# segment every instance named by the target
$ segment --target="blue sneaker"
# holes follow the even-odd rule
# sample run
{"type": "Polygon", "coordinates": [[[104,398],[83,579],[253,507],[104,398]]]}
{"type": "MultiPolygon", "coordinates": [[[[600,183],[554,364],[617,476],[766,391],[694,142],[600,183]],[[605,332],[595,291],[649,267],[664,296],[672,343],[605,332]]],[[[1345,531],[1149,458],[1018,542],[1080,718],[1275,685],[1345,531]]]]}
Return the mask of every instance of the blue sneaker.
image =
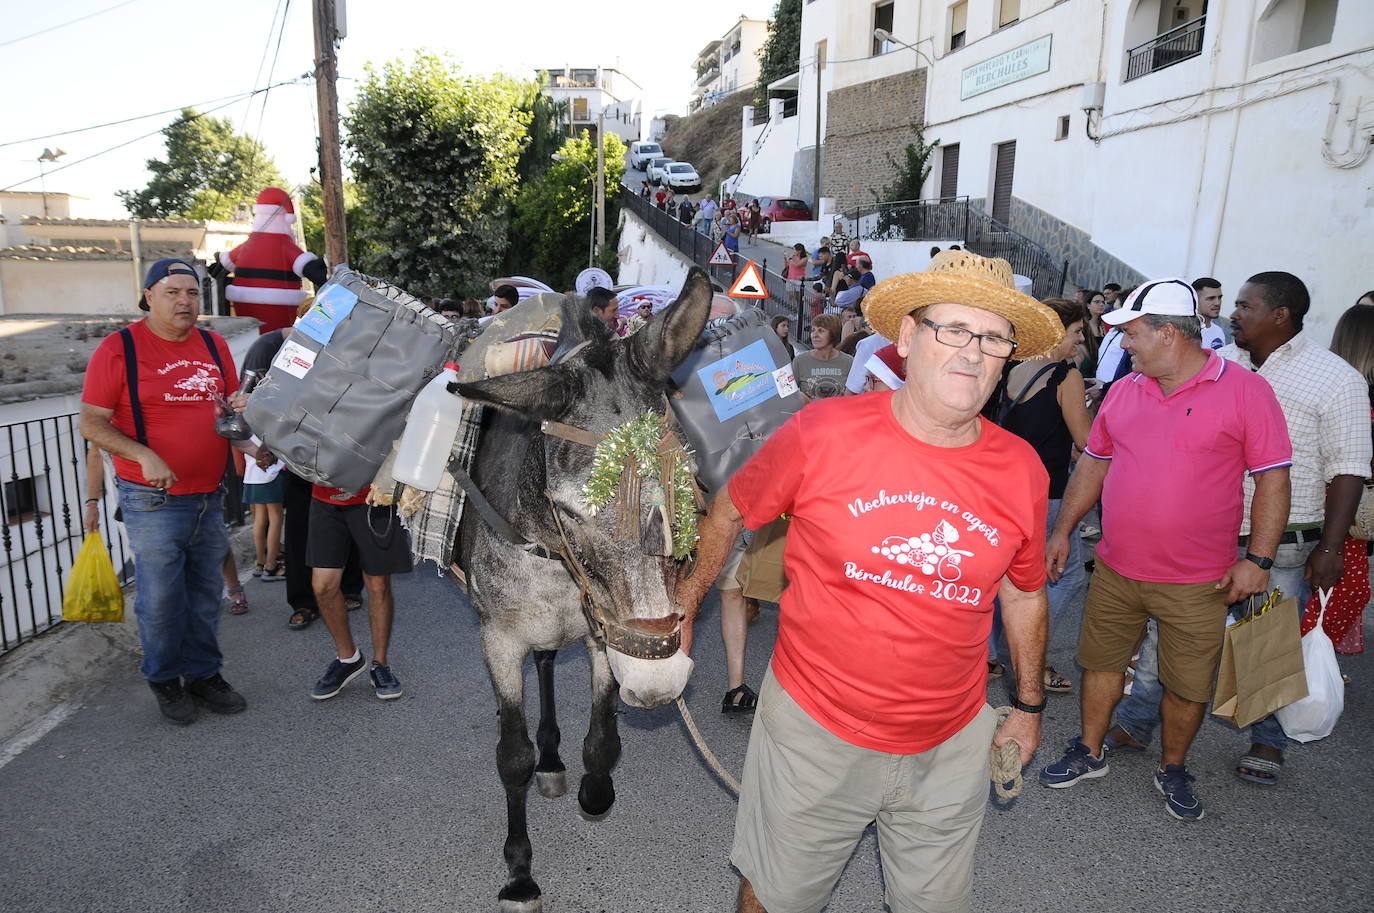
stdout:
{"type": "Polygon", "coordinates": [[[332,661],[324,674],[313,687],[311,695],[314,700],[326,700],[336,695],[351,681],[367,669],[367,660],[360,654],[355,662],[346,663],[336,658],[332,661]]]}
{"type": "Polygon", "coordinates": [[[393,700],[403,695],[401,684],[388,665],[374,664],[370,671],[370,675],[376,696],[382,700],[393,700]]]}
{"type": "Polygon", "coordinates": [[[1107,750],[1104,746],[1102,758],[1094,758],[1087,747],[1075,737],[1062,759],[1046,766],[1039,775],[1039,780],[1042,785],[1052,788],[1068,788],[1083,779],[1099,778],[1108,774],[1107,750]]]}
{"type": "Polygon", "coordinates": [[[1195,821],[1205,817],[1205,812],[1191,785],[1195,778],[1187,772],[1185,765],[1166,765],[1164,769],[1156,772],[1154,778],[1156,787],[1166,800],[1166,810],[1175,818],[1182,821],[1195,821]]]}

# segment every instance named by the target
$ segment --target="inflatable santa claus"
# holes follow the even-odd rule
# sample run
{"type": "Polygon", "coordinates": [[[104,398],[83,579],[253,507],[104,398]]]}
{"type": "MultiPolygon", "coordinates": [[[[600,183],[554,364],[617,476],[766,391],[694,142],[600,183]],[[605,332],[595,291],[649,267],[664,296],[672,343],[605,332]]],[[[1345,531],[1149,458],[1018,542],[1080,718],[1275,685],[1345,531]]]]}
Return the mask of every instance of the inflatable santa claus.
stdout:
{"type": "Polygon", "coordinates": [[[233,277],[225,293],[239,316],[253,317],[261,321],[260,334],[289,326],[294,322],[296,309],[309,296],[300,283],[303,276],[319,287],[327,280],[327,272],[323,259],[296,246],[291,226],[297,218],[289,195],[279,188],[267,188],[257,196],[251,233],[247,241],[232,250],[219,254],[219,265],[233,277]]]}

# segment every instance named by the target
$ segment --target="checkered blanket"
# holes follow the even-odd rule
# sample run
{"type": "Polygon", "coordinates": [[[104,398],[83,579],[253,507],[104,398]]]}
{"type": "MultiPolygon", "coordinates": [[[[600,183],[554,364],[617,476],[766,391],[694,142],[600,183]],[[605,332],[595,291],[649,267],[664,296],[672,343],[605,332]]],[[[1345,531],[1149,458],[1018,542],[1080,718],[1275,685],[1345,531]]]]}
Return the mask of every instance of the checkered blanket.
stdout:
{"type": "MultiPolygon", "coordinates": [[[[398,507],[402,523],[409,530],[412,554],[417,563],[427,559],[435,562],[440,573],[447,572],[456,558],[454,547],[467,495],[450,473],[444,472],[437,490],[431,493],[416,492],[420,498],[408,498],[414,490],[408,488],[401,498],[398,507]]],[[[465,402],[462,421],[451,453],[465,470],[470,470],[475,457],[483,410],[481,405],[465,402]]]]}

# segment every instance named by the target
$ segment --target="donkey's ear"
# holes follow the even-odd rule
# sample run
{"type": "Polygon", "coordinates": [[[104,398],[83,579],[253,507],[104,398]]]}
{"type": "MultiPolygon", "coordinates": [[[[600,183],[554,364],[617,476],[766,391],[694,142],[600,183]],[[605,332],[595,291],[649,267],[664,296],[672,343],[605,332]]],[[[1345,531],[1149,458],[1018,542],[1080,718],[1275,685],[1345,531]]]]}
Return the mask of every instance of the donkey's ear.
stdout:
{"type": "Polygon", "coordinates": [[[630,339],[630,359],[637,372],[650,380],[666,382],[680,363],[690,354],[709,316],[713,294],[711,283],[705,271],[694,267],[689,273],[676,301],[653,318],[630,339]]]}
{"type": "Polygon", "coordinates": [[[507,410],[535,420],[547,420],[561,418],[583,394],[584,372],[571,365],[558,364],[534,370],[502,375],[471,383],[453,383],[448,386],[448,391],[469,400],[507,410]]]}

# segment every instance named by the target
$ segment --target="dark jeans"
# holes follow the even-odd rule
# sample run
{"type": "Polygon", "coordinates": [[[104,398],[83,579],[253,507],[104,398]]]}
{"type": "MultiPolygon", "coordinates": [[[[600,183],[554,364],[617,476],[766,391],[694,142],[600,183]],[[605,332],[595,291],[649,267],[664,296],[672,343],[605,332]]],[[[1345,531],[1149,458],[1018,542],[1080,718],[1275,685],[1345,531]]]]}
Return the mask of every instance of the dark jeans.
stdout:
{"type": "MultiPolygon", "coordinates": [[[[318,609],[311,581],[311,570],[306,560],[312,485],[292,472],[284,468],[279,477],[283,480],[285,520],[285,551],[287,602],[293,608],[318,609]]],[[[356,546],[351,549],[344,570],[341,588],[343,593],[351,596],[363,593],[363,580],[356,546]]]]}
{"type": "Polygon", "coordinates": [[[188,680],[208,678],[220,671],[222,657],[217,639],[223,561],[229,546],[222,510],[222,489],[200,494],[170,495],[163,490],[117,478],[118,501],[134,559],[136,577],[135,614],[144,655],[140,670],[148,681],[159,682],[184,678],[188,680]]]}

